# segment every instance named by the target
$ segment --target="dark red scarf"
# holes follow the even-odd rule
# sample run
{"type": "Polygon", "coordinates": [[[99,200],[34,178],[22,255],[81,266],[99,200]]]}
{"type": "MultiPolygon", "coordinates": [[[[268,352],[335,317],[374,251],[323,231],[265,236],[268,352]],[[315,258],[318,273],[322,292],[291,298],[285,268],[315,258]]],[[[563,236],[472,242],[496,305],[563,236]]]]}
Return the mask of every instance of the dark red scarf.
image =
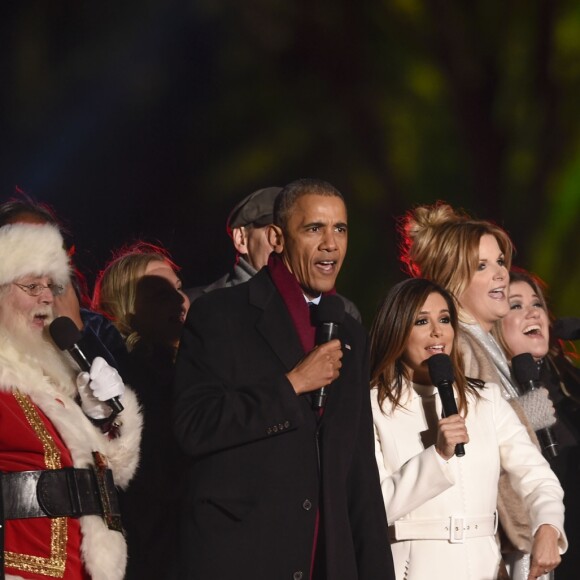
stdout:
{"type": "MultiPolygon", "coordinates": [[[[269,273],[274,284],[284,301],[289,312],[305,353],[311,352],[315,345],[315,334],[316,328],[311,321],[310,310],[301,287],[296,278],[288,269],[279,255],[273,252],[270,256],[268,262],[269,273]]],[[[311,563],[310,578],[312,579],[319,535],[320,511],[318,510],[316,516],[311,563]]],[[[322,295],[335,294],[335,288],[322,295]]],[[[323,408],[318,411],[320,417],[323,413],[323,408]]]]}
{"type": "MultiPolygon", "coordinates": [[[[279,254],[273,252],[270,256],[268,262],[268,269],[272,280],[278,291],[282,297],[286,305],[291,317],[305,353],[311,352],[315,345],[315,337],[316,327],[311,323],[310,311],[303,292],[296,278],[288,269],[282,260],[279,254]]],[[[334,289],[322,295],[334,294],[337,292],[334,289]]]]}

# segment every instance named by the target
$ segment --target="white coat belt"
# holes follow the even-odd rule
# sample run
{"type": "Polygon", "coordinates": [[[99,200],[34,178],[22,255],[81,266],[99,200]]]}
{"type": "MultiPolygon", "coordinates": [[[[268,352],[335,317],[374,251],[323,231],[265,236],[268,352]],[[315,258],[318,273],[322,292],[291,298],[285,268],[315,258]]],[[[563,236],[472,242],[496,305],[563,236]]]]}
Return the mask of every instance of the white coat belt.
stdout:
{"type": "Polygon", "coordinates": [[[497,512],[488,516],[473,516],[456,515],[445,518],[414,520],[399,520],[389,527],[389,536],[392,541],[417,540],[446,540],[452,543],[464,543],[464,539],[496,535],[498,520],[497,512]]]}

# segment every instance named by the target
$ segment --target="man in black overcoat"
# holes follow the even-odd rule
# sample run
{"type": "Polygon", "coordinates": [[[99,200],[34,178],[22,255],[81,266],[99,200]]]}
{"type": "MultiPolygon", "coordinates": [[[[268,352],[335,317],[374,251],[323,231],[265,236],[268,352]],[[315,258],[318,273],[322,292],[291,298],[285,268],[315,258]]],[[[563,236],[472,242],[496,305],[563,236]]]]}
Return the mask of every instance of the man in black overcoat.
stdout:
{"type": "Polygon", "coordinates": [[[369,395],[366,333],[348,313],[340,327],[340,339],[314,347],[314,331],[307,302],[317,303],[322,295],[332,293],[347,247],[347,214],[341,194],[328,183],[318,180],[299,180],[288,185],[277,198],[270,236],[274,251],[267,266],[245,284],[218,290],[199,298],[190,308],[176,364],[175,432],[182,447],[190,457],[187,504],[184,508],[179,578],[195,580],[394,580],[385,513],[376,466],[369,395]],[[327,401],[323,410],[313,408],[314,392],[327,385],[327,401]]]}

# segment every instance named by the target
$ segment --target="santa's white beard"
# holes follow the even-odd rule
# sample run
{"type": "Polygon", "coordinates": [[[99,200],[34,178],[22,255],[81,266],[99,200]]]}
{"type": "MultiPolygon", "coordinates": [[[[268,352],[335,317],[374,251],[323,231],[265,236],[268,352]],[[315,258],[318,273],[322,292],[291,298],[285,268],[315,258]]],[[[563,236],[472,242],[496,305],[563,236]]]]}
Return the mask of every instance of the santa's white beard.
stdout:
{"type": "MultiPolygon", "coordinates": [[[[57,389],[67,396],[73,397],[77,394],[76,377],[79,372],[69,355],[59,350],[54,344],[49,335],[48,326],[37,330],[30,327],[30,323],[20,312],[13,311],[4,315],[0,328],[0,332],[16,349],[22,357],[22,362],[33,368],[40,368],[44,374],[57,389]]],[[[52,313],[44,312],[52,317],[52,313]]]]}

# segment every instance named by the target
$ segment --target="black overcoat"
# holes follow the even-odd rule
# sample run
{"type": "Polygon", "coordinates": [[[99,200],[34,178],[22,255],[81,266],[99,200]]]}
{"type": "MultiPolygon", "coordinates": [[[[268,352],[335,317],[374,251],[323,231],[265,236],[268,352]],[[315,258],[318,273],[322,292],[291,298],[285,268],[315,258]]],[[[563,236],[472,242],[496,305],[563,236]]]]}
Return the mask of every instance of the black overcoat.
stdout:
{"type": "Polygon", "coordinates": [[[297,396],[285,375],[305,356],[287,308],[265,268],[247,283],[207,294],[192,304],[186,323],[176,366],[175,430],[179,442],[190,458],[187,500],[184,510],[180,578],[195,580],[305,580],[309,578],[315,523],[319,512],[325,547],[327,580],[386,580],[394,578],[385,515],[375,459],[369,393],[366,335],[362,327],[348,315],[341,329],[344,357],[340,376],[328,389],[327,406],[319,428],[309,395],[297,396]]]}

